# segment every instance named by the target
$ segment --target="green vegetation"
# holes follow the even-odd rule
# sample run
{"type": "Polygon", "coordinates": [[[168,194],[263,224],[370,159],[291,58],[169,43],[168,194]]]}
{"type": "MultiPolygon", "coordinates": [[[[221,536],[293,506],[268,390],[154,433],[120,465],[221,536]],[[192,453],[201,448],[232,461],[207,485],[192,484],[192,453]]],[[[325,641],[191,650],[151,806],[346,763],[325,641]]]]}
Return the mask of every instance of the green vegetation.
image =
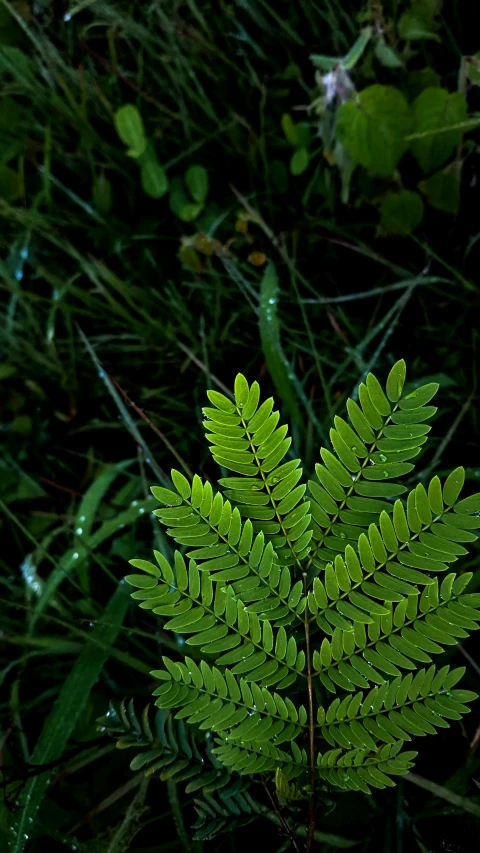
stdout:
{"type": "MultiPolygon", "coordinates": [[[[277,851],[285,838],[284,812],[304,840],[304,805],[285,773],[275,780],[280,803],[290,803],[279,818],[264,788],[247,794],[244,777],[232,789],[213,752],[199,753],[212,768],[211,792],[181,778],[185,768],[144,777],[141,762],[130,772],[127,758],[97,727],[114,702],[104,729],[118,728],[122,745],[168,744],[180,764],[193,748],[185,727],[160,708],[141,717],[163,655],[180,662],[185,649],[165,627],[167,618],[128,605],[127,586],[119,583],[133,554],[148,559],[152,544],[173,565],[172,541],[159,524],[151,484],[170,489],[169,469],[216,483],[219,467],[205,450],[200,427],[207,388],[227,395],[238,370],[260,384],[263,400],[273,393],[293,439],[286,460],[302,458],[307,480],[313,478],[319,446],[330,447],[329,429],[370,371],[383,377],[402,356],[410,363],[406,395],[425,384],[440,384],[431,438],[404,482],[409,491],[465,462],[465,494],[475,493],[480,475],[477,377],[479,100],[478,36],[473,4],[420,0],[384,3],[245,0],[238,2],[0,0],[0,251],[1,527],[0,775],[6,797],[0,805],[0,849],[145,853],[173,849],[238,850],[258,840],[259,823],[241,824],[255,813],[277,851]],[[228,827],[236,808],[237,831],[208,841],[191,841],[189,826],[222,817],[228,827]],[[221,790],[225,796],[224,815],[215,812],[221,790]],[[195,799],[205,804],[196,818],[195,799]]],[[[474,851],[480,818],[477,699],[469,716],[421,742],[416,768],[390,790],[339,792],[332,784],[318,794],[317,842],[322,849],[474,851]]],[[[479,649],[476,637],[446,648],[437,665],[466,669],[461,689],[479,693],[479,649]]],[[[472,573],[467,595],[480,591],[477,544],[461,560],[461,572],[472,573]]]]}
{"type": "MultiPolygon", "coordinates": [[[[284,461],[292,444],[270,397],[261,403],[259,382],[249,385],[242,373],[236,376],[234,400],[216,391],[207,392],[212,406],[202,409],[213,459],[235,475],[219,478],[224,495],[195,475],[190,483],[179,471],[171,470],[174,490],[152,486],[152,494],[165,508],[153,511],[182,550],[174,551],[174,568],[158,550],[155,564],[139,558],[129,562],[145,573],[126,576],[141,607],[168,619],[163,628],[174,631],[191,652],[181,663],[163,655],[164,669],[151,672],[161,683],[154,692],[158,708],[178,710],[174,719],[185,719],[202,738],[213,738],[212,754],[234,775],[277,780],[277,794],[288,800],[309,800],[309,822],[306,851],[313,850],[317,788],[324,780],[339,789],[366,792],[395,785],[391,777],[408,773],[417,752],[401,750],[405,741],[434,732],[470,710],[464,703],[478,698],[472,691],[451,690],[466,670],[420,666],[479,626],[480,594],[463,594],[473,573],[439,575],[467,551],[463,545],[477,540],[480,493],[458,500],[466,477],[463,467],[453,470],[442,485],[438,476],[412,489],[403,501],[398,497],[408,490],[393,480],[411,472],[432,427],[425,424],[438,410],[429,404],[439,386],[431,382],[405,395],[406,363],[393,364],[384,389],[372,372],[358,388],[360,404],[347,399],[350,424],[337,415],[329,435],[335,454],[323,446],[307,491],[299,458],[284,461]],[[329,704],[327,695],[342,693],[329,704]]],[[[218,828],[200,803],[199,838],[212,837],[218,828]]],[[[240,812],[253,813],[250,800],[240,812]]],[[[207,771],[203,781],[208,788],[212,771],[207,771]]],[[[239,812],[235,801],[232,818],[239,812]]]]}

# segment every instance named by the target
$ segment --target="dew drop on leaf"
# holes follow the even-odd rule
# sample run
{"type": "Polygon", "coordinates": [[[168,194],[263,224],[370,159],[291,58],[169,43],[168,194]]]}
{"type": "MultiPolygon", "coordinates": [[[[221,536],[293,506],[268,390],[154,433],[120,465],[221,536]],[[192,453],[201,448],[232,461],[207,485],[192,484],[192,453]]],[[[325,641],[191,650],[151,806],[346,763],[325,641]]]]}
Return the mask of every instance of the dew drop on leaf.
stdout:
{"type": "Polygon", "coordinates": [[[380,454],[380,459],[382,462],[386,462],[387,461],[387,457],[383,454],[380,454]]]}

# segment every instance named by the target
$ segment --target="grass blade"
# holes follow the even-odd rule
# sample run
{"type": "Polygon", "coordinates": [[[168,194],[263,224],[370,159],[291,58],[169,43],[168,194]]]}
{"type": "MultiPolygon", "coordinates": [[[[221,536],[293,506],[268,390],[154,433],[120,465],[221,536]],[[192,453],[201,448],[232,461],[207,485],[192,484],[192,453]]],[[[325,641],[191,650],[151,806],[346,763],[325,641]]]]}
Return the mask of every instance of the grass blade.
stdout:
{"type": "MultiPolygon", "coordinates": [[[[129,593],[123,585],[118,586],[106,607],[101,617],[108,625],[98,625],[94,630],[90,639],[84,647],[64,684],[50,714],[45,723],[32,756],[32,764],[44,764],[54,761],[60,757],[87,702],[91,690],[109,656],[109,647],[113,645],[119,632],[129,605],[129,593]]],[[[21,799],[21,806],[15,832],[15,838],[10,847],[10,853],[22,853],[31,831],[41,802],[45,793],[53,770],[49,770],[31,779],[27,784],[21,799]]]]}

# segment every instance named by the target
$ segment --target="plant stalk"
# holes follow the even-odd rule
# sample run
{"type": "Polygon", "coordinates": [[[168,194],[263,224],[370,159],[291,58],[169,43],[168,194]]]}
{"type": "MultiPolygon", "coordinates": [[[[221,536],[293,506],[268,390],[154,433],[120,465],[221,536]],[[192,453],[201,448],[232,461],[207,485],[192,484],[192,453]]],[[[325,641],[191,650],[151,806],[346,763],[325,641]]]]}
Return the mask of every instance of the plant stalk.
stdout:
{"type": "MultiPolygon", "coordinates": [[[[305,628],[307,671],[308,707],[309,731],[309,751],[310,773],[310,789],[308,827],[307,839],[305,849],[305,853],[310,853],[313,847],[315,828],[315,796],[316,778],[315,755],[315,727],[313,693],[312,660],[310,645],[310,627],[308,615],[308,611],[306,608],[305,615],[305,628]]],[[[307,573],[303,571],[303,584],[305,598],[308,593],[307,584],[307,573]]]]}

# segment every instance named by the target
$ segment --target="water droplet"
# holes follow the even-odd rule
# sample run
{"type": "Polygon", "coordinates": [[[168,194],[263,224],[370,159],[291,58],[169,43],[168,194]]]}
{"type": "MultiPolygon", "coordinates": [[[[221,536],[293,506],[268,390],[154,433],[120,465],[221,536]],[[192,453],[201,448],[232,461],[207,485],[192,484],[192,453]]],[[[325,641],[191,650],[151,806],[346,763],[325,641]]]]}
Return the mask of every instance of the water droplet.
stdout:
{"type": "Polygon", "coordinates": [[[358,451],[357,450],[357,446],[356,445],[352,445],[354,446],[351,446],[351,450],[354,452],[358,451]]]}
{"type": "Polygon", "coordinates": [[[131,502],[131,506],[137,506],[138,502],[139,501],[135,500],[131,502]]]}
{"type": "Polygon", "coordinates": [[[382,462],[386,462],[387,461],[387,457],[384,454],[380,454],[380,459],[382,462]]]}
{"type": "Polygon", "coordinates": [[[76,535],[80,535],[79,536],[83,533],[83,528],[79,527],[76,530],[76,535]]]}
{"type": "Polygon", "coordinates": [[[387,471],[383,471],[383,476],[384,478],[388,478],[389,474],[389,472],[387,471]]]}
{"type": "Polygon", "coordinates": [[[99,378],[104,378],[105,376],[105,374],[103,370],[99,370],[98,373],[99,378]]]}
{"type": "Polygon", "coordinates": [[[125,526],[125,524],[120,524],[119,527],[119,529],[123,529],[125,526]]]}
{"type": "Polygon", "coordinates": [[[148,456],[145,460],[147,464],[151,464],[151,460],[148,456]]]}
{"type": "Polygon", "coordinates": [[[177,644],[179,645],[183,645],[185,644],[185,640],[182,636],[178,636],[177,639],[177,644]]]}
{"type": "Polygon", "coordinates": [[[85,515],[81,515],[78,520],[80,521],[78,522],[84,522],[86,519],[85,515]]]}
{"type": "Polygon", "coordinates": [[[272,297],[268,300],[269,304],[273,305],[276,304],[276,299],[272,297]]]}
{"type": "Polygon", "coordinates": [[[342,532],[339,533],[339,538],[344,539],[346,538],[345,534],[342,532]]]}
{"type": "Polygon", "coordinates": [[[72,556],[72,559],[77,560],[79,556],[78,552],[74,552],[72,556]]]}
{"type": "Polygon", "coordinates": [[[91,621],[90,623],[89,621],[89,627],[92,628],[94,627],[95,623],[91,621]]]}
{"type": "Polygon", "coordinates": [[[70,12],[66,12],[64,16],[64,22],[68,22],[71,20],[72,16],[70,12]]]}
{"type": "Polygon", "coordinates": [[[17,281],[21,281],[23,278],[23,271],[21,268],[17,268],[17,269],[15,272],[15,278],[17,281]]]}
{"type": "Polygon", "coordinates": [[[144,507],[140,507],[138,511],[140,515],[145,513],[145,509],[144,507]]]}
{"type": "Polygon", "coordinates": [[[23,247],[20,251],[20,257],[24,260],[26,260],[28,257],[29,252],[27,247],[23,247]]]}

